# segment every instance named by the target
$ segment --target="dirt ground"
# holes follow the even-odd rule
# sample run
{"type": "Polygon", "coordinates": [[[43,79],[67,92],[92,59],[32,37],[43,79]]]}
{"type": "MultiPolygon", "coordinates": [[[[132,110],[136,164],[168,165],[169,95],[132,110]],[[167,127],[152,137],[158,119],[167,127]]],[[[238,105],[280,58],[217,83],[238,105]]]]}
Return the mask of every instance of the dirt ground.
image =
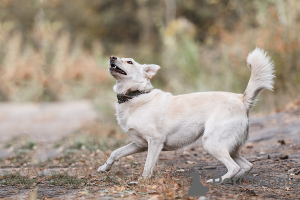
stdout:
{"type": "Polygon", "coordinates": [[[154,179],[143,181],[138,181],[143,169],[146,153],[138,154],[121,159],[113,166],[111,171],[106,173],[97,173],[96,169],[103,164],[113,149],[129,142],[125,134],[117,132],[112,128],[105,137],[100,134],[106,128],[94,124],[92,128],[81,128],[76,132],[51,142],[37,141],[33,138],[22,136],[2,142],[0,172],[0,198],[9,199],[62,199],[178,199],[197,199],[201,196],[191,197],[187,196],[192,180],[191,174],[196,171],[199,175],[201,183],[210,190],[199,199],[300,199],[300,107],[298,101],[285,109],[266,116],[252,117],[250,121],[250,133],[248,141],[242,149],[242,155],[255,165],[249,175],[236,184],[208,184],[204,182],[210,177],[216,177],[226,173],[226,167],[204,151],[200,141],[184,149],[171,152],[162,152],[157,165],[154,179]],[[246,180],[253,178],[253,183],[246,180]]]}

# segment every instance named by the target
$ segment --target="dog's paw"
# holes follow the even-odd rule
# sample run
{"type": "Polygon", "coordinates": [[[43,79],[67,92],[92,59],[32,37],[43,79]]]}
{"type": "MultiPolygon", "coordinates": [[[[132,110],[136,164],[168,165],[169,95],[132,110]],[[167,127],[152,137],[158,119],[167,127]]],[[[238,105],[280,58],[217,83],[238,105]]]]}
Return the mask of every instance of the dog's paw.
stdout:
{"type": "Polygon", "coordinates": [[[106,172],[110,170],[110,167],[106,164],[105,164],[101,166],[97,169],[97,172],[106,172]]]}
{"type": "Polygon", "coordinates": [[[210,179],[205,182],[207,183],[212,183],[213,181],[213,179],[210,179]]]}
{"type": "Polygon", "coordinates": [[[222,181],[223,179],[220,180],[219,178],[217,179],[210,179],[205,182],[208,183],[222,183],[222,181]]]}

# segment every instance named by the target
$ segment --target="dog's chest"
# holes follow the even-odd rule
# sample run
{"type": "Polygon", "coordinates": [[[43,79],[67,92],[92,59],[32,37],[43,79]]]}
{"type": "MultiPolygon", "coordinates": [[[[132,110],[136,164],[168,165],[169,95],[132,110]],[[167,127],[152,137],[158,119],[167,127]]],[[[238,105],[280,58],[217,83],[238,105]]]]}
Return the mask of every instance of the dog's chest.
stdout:
{"type": "Polygon", "coordinates": [[[158,103],[154,102],[149,103],[145,104],[137,104],[133,102],[128,102],[128,104],[126,103],[122,104],[118,104],[116,109],[117,113],[117,119],[119,124],[123,130],[124,130],[127,134],[129,129],[134,130],[142,134],[148,134],[145,132],[153,131],[153,129],[157,129],[158,130],[162,121],[161,118],[163,114],[161,113],[162,109],[159,108],[161,107],[158,103]]]}
{"type": "Polygon", "coordinates": [[[131,110],[127,109],[118,108],[119,107],[121,106],[117,106],[117,108],[116,112],[117,110],[117,120],[122,129],[126,132],[128,131],[129,127],[127,122],[130,115],[130,111],[131,110]]]}
{"type": "Polygon", "coordinates": [[[128,106],[125,102],[124,104],[121,104],[117,105],[117,119],[119,124],[123,130],[124,130],[127,134],[129,129],[137,129],[139,126],[139,120],[142,116],[141,112],[142,112],[143,109],[138,107],[133,106],[132,107],[130,103],[128,106]]]}
{"type": "Polygon", "coordinates": [[[147,126],[143,125],[140,123],[139,122],[139,112],[134,109],[133,110],[131,109],[125,108],[127,109],[117,109],[117,119],[119,124],[123,130],[123,131],[127,133],[130,138],[138,145],[142,147],[143,145],[143,147],[147,146],[147,139],[146,141],[147,135],[147,126]]]}

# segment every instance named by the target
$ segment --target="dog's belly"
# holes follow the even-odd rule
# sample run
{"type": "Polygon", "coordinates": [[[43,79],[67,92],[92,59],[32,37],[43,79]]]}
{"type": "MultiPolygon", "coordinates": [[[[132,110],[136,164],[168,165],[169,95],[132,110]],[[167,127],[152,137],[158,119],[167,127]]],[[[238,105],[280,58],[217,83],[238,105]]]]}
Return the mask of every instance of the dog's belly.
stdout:
{"type": "Polygon", "coordinates": [[[170,130],[169,134],[167,134],[167,136],[166,140],[164,144],[164,150],[175,150],[183,147],[193,143],[196,141],[203,135],[204,129],[203,125],[194,123],[196,124],[190,124],[182,125],[179,127],[174,128],[170,130]]]}

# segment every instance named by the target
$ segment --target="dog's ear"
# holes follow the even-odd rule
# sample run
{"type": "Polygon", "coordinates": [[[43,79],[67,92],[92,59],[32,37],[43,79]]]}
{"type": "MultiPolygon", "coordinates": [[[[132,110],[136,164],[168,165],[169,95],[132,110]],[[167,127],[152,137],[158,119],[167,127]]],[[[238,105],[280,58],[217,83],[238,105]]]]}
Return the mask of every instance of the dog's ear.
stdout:
{"type": "Polygon", "coordinates": [[[144,70],[145,73],[147,78],[150,79],[155,75],[156,75],[157,71],[161,68],[160,67],[159,65],[152,64],[148,64],[150,65],[145,65],[143,66],[144,70]]]}

